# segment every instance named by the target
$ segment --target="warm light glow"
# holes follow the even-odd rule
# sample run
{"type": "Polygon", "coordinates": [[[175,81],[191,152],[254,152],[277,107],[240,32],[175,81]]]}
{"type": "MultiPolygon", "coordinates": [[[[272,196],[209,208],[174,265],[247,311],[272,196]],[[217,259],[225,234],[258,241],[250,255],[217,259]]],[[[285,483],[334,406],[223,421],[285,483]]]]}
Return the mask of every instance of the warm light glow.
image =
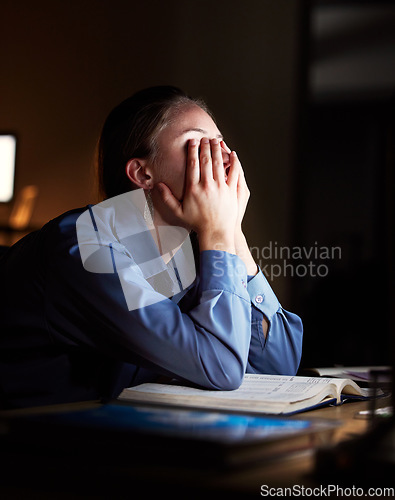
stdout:
{"type": "Polygon", "coordinates": [[[11,200],[13,196],[14,186],[15,163],[16,143],[16,137],[11,135],[0,135],[0,202],[7,202],[11,200]]]}

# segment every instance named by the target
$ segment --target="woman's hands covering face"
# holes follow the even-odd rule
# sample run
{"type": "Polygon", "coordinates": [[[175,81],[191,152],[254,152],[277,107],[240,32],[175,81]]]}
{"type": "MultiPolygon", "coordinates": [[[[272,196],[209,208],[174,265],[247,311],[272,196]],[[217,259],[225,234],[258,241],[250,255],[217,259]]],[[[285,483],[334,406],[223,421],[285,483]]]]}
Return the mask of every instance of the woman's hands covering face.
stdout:
{"type": "Polygon", "coordinates": [[[224,249],[234,253],[234,238],[236,229],[240,226],[246,207],[249,195],[241,165],[235,152],[231,152],[223,142],[215,139],[202,138],[200,142],[195,139],[189,141],[188,148],[184,196],[182,202],[177,199],[166,184],[162,183],[156,185],[160,192],[163,209],[162,218],[173,224],[178,224],[196,231],[198,235],[201,250],[212,248],[224,249]],[[225,150],[229,159],[224,162],[223,150],[225,150]]]}

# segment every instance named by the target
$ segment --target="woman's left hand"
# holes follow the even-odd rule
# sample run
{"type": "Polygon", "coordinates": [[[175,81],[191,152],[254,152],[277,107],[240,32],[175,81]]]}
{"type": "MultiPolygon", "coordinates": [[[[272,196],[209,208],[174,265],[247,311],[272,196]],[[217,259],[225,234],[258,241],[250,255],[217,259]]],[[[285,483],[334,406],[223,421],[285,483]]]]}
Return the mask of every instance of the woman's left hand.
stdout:
{"type": "MultiPolygon", "coordinates": [[[[235,157],[230,157],[230,161],[237,162],[239,169],[239,174],[237,188],[238,212],[236,223],[236,230],[240,230],[250,195],[249,189],[247,185],[243,169],[239,160],[237,156],[235,157]]],[[[224,141],[221,141],[221,146],[229,155],[231,151],[228,147],[224,141]]]]}

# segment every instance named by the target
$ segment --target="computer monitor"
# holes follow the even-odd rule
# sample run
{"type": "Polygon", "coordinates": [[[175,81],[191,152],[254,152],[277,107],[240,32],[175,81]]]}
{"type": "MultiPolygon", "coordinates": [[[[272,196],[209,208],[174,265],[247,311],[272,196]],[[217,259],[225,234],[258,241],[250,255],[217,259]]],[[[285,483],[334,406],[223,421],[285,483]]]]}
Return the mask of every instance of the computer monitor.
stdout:
{"type": "Polygon", "coordinates": [[[16,147],[17,139],[13,133],[0,133],[0,203],[7,203],[11,201],[14,195],[15,173],[16,147]]]}

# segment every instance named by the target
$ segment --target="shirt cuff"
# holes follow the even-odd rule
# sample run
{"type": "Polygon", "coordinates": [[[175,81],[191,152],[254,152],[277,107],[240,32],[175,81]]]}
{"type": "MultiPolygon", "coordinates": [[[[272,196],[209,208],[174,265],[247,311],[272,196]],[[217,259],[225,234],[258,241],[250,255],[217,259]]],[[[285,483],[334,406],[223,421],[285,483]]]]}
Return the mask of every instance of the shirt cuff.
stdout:
{"type": "Polygon", "coordinates": [[[200,288],[202,291],[209,290],[222,290],[237,294],[245,300],[250,301],[247,289],[247,272],[244,262],[236,255],[224,251],[214,250],[206,250],[201,252],[200,259],[200,288]]]}
{"type": "Polygon", "coordinates": [[[277,313],[281,306],[277,298],[260,268],[259,271],[253,278],[249,279],[247,288],[252,304],[264,314],[268,318],[269,322],[273,316],[277,313]]]}

